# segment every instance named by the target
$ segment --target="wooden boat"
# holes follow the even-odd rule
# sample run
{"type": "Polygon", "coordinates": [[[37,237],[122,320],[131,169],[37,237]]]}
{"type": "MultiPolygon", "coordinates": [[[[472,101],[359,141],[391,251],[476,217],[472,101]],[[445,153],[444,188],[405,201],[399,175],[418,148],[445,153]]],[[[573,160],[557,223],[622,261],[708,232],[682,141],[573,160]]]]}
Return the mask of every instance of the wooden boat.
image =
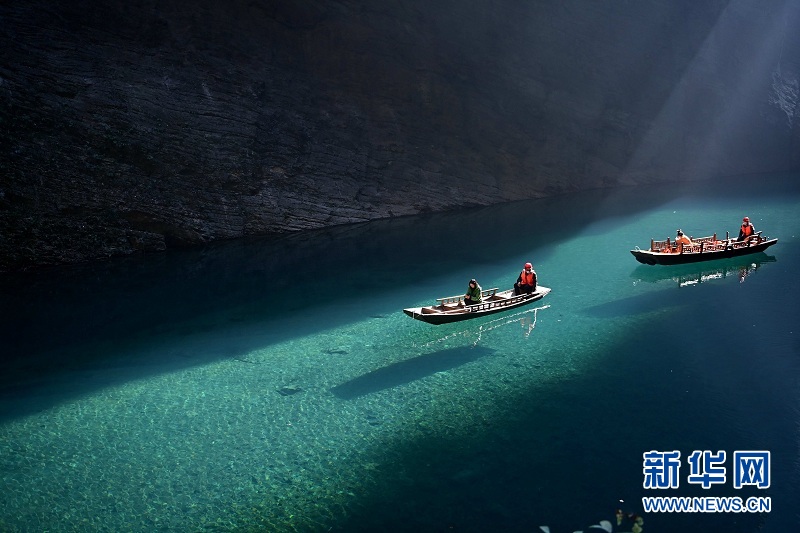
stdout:
{"type": "Polygon", "coordinates": [[[716,235],[694,239],[691,245],[676,244],[668,239],[661,241],[651,240],[650,250],[635,249],[630,251],[640,263],[650,265],[675,265],[735,257],[762,252],[777,242],[777,238],[772,239],[761,236],[761,232],[757,232],[747,240],[739,241],[731,239],[726,236],[726,240],[718,240],[716,235]]]}
{"type": "Polygon", "coordinates": [[[520,307],[541,299],[549,293],[551,289],[539,285],[534,292],[530,294],[514,295],[514,289],[499,291],[495,288],[482,291],[482,304],[464,306],[463,295],[437,299],[437,304],[432,306],[409,308],[402,310],[410,317],[432,324],[437,325],[466,320],[501,312],[520,307]]]}

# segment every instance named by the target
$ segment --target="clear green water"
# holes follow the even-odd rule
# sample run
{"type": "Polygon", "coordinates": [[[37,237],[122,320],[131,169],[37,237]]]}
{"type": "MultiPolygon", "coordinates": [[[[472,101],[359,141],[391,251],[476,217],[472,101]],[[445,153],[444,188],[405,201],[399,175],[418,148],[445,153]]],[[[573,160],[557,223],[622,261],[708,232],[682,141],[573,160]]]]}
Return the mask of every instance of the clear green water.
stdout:
{"type": "Polygon", "coordinates": [[[546,523],[554,533],[578,530],[613,516],[616,507],[641,514],[641,496],[699,494],[684,482],[678,491],[644,491],[641,453],[651,450],[771,450],[773,483],[766,491],[714,487],[703,495],[770,495],[774,505],[770,514],[645,514],[645,531],[795,531],[800,523],[796,502],[800,499],[800,349],[797,302],[800,295],[800,195],[793,175],[724,185],[620,189],[449,214],[400,219],[280,239],[228,244],[212,248],[9,276],[0,280],[3,347],[0,404],[0,531],[535,531],[546,523]],[[464,291],[471,276],[485,287],[510,287],[523,263],[530,260],[552,293],[534,307],[473,321],[435,327],[409,319],[400,310],[464,291]],[[628,250],[682,230],[696,236],[735,230],[746,213],[760,230],[781,240],[768,254],[682,267],[650,267],[637,264],[628,250]]]}

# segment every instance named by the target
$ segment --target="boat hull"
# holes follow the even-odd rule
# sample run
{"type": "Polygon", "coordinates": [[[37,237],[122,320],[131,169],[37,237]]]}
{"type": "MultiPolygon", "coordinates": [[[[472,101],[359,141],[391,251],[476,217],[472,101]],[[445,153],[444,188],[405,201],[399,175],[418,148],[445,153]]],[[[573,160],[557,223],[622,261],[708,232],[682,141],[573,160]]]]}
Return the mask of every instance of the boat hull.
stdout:
{"type": "Polygon", "coordinates": [[[631,250],[632,255],[641,263],[649,265],[675,265],[692,263],[737,257],[762,252],[774,244],[777,243],[778,239],[770,239],[759,243],[748,246],[700,252],[672,253],[653,252],[646,250],[631,250]]]}
{"type": "Polygon", "coordinates": [[[465,307],[449,306],[435,306],[408,308],[403,310],[405,314],[415,319],[434,325],[438,325],[473,319],[518,308],[540,300],[550,292],[550,288],[540,286],[531,294],[514,296],[513,290],[499,292],[490,300],[478,305],[465,307]]]}

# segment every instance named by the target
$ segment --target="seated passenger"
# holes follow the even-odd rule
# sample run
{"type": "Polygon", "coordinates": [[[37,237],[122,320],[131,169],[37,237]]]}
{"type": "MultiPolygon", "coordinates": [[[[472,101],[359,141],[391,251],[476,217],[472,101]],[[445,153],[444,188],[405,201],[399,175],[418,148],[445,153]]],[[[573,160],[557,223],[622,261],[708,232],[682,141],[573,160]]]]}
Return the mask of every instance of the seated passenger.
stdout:
{"type": "Polygon", "coordinates": [[[749,217],[745,216],[742,223],[737,241],[744,241],[748,240],[754,236],[755,232],[754,225],[750,221],[749,217]]]}
{"type": "Polygon", "coordinates": [[[683,246],[691,245],[692,243],[691,239],[688,237],[679,229],[677,231],[677,235],[675,241],[678,248],[678,252],[681,248],[683,246]]]}
{"type": "Polygon", "coordinates": [[[525,265],[514,285],[514,291],[515,295],[526,294],[531,294],[536,289],[537,281],[537,277],[536,272],[532,269],[532,265],[529,261],[525,265]]]}
{"type": "Polygon", "coordinates": [[[464,305],[476,305],[482,303],[482,290],[480,286],[474,278],[469,281],[468,290],[464,297],[464,305]]]}

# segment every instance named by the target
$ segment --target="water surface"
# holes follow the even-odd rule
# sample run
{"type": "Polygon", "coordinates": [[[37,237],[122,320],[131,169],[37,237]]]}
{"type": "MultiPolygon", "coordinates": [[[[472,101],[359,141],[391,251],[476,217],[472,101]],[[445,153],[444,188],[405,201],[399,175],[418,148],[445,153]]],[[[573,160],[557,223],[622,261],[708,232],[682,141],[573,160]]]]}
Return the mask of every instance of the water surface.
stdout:
{"type": "Polygon", "coordinates": [[[731,183],[622,189],[337,228],[304,235],[223,244],[196,251],[183,251],[7,276],[0,281],[3,350],[0,383],[0,530],[367,531],[383,530],[534,531],[546,523],[555,533],[585,528],[622,510],[641,514],[642,495],[771,495],[774,510],[767,514],[647,514],[644,531],[793,531],[800,525],[796,503],[800,497],[800,343],[798,339],[800,199],[793,175],[731,183]],[[703,492],[683,482],[679,490],[643,490],[642,452],[675,449],[687,455],[694,450],[771,450],[773,480],[769,490],[733,490],[730,484],[703,492]],[[530,308],[440,327],[411,320],[401,310],[465,291],[472,276],[485,287],[510,287],[524,262],[531,261],[551,294],[530,308]],[[745,213],[764,234],[781,239],[767,254],[681,267],[639,266],[627,250],[683,231],[694,236],[735,232],[745,213]]]}

